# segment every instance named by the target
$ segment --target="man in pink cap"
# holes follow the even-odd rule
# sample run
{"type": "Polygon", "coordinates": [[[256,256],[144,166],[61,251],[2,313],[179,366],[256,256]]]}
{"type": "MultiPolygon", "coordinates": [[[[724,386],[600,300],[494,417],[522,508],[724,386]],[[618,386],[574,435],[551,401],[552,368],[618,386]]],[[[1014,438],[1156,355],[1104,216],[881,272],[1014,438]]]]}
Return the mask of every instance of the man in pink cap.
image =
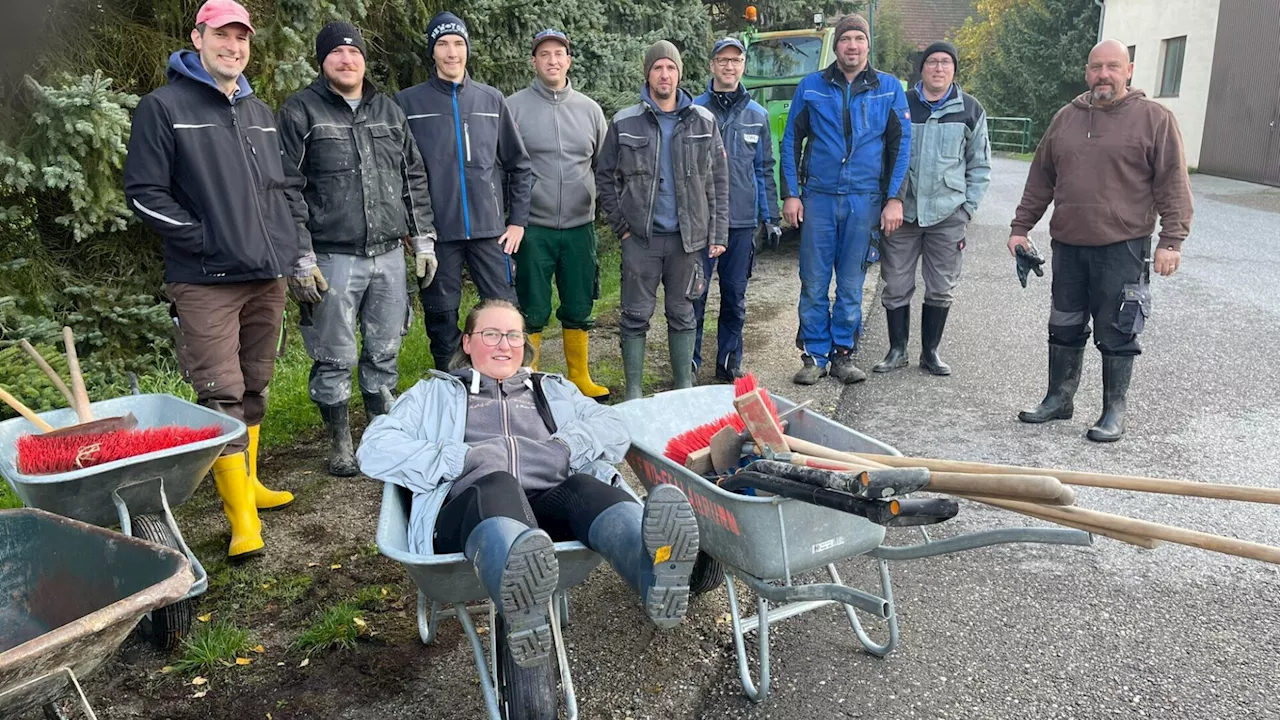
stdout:
{"type": "Polygon", "coordinates": [[[178,364],[203,404],[247,423],[248,435],[229,444],[212,469],[232,529],[229,556],[236,559],[259,553],[264,545],[257,510],[280,507],[294,500],[290,493],[268,490],[257,479],[256,450],[281,329],[287,281],[302,302],[317,302],[327,286],[318,271],[307,228],[301,176],[283,161],[274,113],[254,93],[242,73],[249,60],[253,29],[247,9],[232,0],[210,0],[200,8],[191,37],[195,50],[176,51],[168,59],[167,84],[141,99],[135,112],[125,168],[125,194],[132,211],[163,238],[166,288],[175,325],[178,364]]]}

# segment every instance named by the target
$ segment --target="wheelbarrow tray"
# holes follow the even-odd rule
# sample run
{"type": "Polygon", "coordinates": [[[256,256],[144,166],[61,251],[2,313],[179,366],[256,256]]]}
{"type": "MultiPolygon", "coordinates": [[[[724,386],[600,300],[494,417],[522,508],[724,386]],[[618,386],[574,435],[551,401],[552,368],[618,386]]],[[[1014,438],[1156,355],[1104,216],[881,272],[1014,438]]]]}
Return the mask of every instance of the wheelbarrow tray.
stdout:
{"type": "MultiPolygon", "coordinates": [[[[118,493],[133,515],[165,514],[159,494],[140,483],[161,477],[170,508],[188,501],[227,444],[246,432],[246,426],[238,420],[171,395],[149,394],[124,396],[91,404],[94,417],[120,416],[132,412],[138,419],[138,429],[175,425],[195,428],[216,425],[221,431],[218,437],[68,472],[44,475],[26,475],[17,471],[16,441],[22,435],[40,432],[28,421],[21,417],[0,422],[0,471],[24,504],[100,526],[112,526],[121,520],[111,494],[125,485],[118,493]]],[[[70,408],[40,413],[43,419],[56,427],[76,423],[76,415],[70,408]]]]}
{"type": "Polygon", "coordinates": [[[0,609],[0,719],[21,717],[25,711],[57,701],[71,689],[72,677],[84,678],[96,670],[120,645],[145,613],[183,598],[194,579],[187,559],[176,551],[34,508],[0,511],[0,594],[5,600],[0,609]]]}

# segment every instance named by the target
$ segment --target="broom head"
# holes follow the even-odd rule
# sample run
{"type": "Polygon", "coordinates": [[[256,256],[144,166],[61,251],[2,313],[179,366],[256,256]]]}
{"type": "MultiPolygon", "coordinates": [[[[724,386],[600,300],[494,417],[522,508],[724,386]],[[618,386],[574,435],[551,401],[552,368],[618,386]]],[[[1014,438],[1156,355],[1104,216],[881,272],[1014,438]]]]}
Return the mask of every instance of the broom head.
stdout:
{"type": "Polygon", "coordinates": [[[223,433],[219,426],[196,428],[168,426],[138,430],[119,430],[97,434],[54,437],[39,435],[22,435],[16,443],[18,472],[28,475],[40,475],[62,473],[215,438],[223,433]]]}

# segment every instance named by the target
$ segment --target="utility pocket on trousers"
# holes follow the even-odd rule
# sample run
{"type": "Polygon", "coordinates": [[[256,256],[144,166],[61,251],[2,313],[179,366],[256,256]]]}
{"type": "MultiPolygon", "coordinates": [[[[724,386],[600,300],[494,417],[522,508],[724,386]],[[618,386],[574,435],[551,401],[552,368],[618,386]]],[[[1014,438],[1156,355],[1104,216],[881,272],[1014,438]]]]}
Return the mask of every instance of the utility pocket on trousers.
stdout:
{"type": "Polygon", "coordinates": [[[1116,329],[1127,335],[1137,335],[1143,331],[1146,319],[1150,316],[1152,302],[1149,285],[1141,283],[1126,283],[1123,288],[1120,306],[1115,324],[1116,329]]]}
{"type": "Polygon", "coordinates": [[[692,260],[693,265],[685,295],[688,300],[695,301],[700,299],[706,287],[706,281],[701,259],[692,260]]]}
{"type": "Polygon", "coordinates": [[[179,317],[176,303],[170,301],[168,310],[172,323],[176,358],[180,372],[186,381],[191,382],[191,358],[190,349],[186,341],[179,317]]]}

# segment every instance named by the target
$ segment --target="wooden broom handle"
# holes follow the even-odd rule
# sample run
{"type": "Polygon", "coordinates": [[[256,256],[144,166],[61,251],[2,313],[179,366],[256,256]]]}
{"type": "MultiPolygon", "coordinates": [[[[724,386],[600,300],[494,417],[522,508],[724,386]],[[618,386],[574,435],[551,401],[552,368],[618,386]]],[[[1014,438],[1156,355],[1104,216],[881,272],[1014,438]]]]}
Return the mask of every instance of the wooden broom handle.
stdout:
{"type": "Polygon", "coordinates": [[[63,380],[44,358],[30,343],[27,339],[23,337],[20,341],[20,346],[46,375],[62,395],[67,402],[68,406],[74,410],[77,404],[75,398],[63,380]]]}
{"type": "Polygon", "coordinates": [[[80,423],[92,422],[93,417],[75,346],[74,336],[70,327],[64,326],[62,331],[69,372],[76,401],[73,405],[80,423]]]}
{"type": "Polygon", "coordinates": [[[1072,485],[1250,502],[1280,504],[1280,488],[1260,488],[1228,484],[1194,482],[1183,480],[1091,473],[1077,471],[959,461],[871,454],[865,455],[859,456],[895,467],[926,467],[930,470],[995,474],[1035,474],[1052,476],[1062,482],[1072,485]]]}
{"type": "Polygon", "coordinates": [[[2,401],[29,421],[43,432],[51,432],[54,428],[38,416],[26,406],[9,393],[0,387],[0,399],[2,401]]]}
{"type": "Polygon", "coordinates": [[[1035,505],[1028,503],[1021,503],[1013,498],[999,498],[975,496],[964,494],[957,494],[958,497],[989,505],[993,507],[1009,510],[1028,516],[1068,527],[1083,530],[1092,534],[1103,536],[1147,549],[1154,549],[1160,545],[1161,541],[1148,537],[1118,531],[1081,522],[1071,521],[1060,518],[1052,518],[1041,512],[1035,505]],[[1009,506],[1012,502],[1016,506],[1009,506]]]}

